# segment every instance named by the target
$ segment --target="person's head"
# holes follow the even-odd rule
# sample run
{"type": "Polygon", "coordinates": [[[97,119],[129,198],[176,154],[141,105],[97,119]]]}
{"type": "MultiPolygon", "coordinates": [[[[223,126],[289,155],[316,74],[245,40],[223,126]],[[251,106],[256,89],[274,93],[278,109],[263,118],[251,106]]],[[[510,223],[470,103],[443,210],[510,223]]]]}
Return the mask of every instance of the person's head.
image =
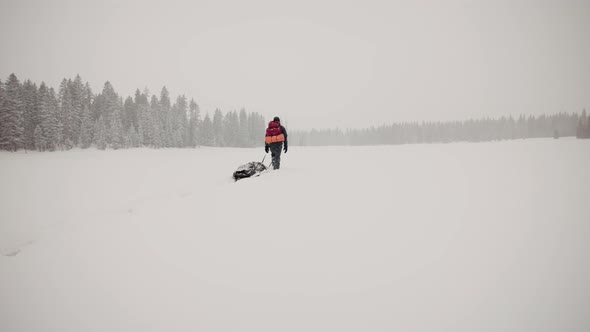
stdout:
{"type": "Polygon", "coordinates": [[[280,122],[280,118],[277,116],[275,116],[273,120],[275,122],[280,122]]]}

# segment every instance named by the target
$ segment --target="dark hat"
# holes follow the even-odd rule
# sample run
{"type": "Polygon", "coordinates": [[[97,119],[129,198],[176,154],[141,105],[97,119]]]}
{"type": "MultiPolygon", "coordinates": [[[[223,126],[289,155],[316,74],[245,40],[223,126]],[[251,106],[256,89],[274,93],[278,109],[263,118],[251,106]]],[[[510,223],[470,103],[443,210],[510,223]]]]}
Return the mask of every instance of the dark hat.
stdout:
{"type": "Polygon", "coordinates": [[[273,120],[273,121],[278,122],[280,122],[280,118],[276,116],[275,116],[273,120]]]}

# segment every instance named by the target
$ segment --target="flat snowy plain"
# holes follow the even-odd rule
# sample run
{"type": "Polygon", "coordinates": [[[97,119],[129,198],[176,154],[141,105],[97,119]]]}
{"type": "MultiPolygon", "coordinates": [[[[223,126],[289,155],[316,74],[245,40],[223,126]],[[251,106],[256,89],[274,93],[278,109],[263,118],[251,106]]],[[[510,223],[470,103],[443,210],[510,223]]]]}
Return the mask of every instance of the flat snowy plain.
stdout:
{"type": "Polygon", "coordinates": [[[0,153],[0,331],[96,332],[131,331],[574,331],[590,331],[590,141],[565,138],[498,142],[360,147],[293,147],[283,158],[283,169],[234,183],[229,177],[240,164],[263,159],[264,149],[227,149],[216,148],[100,151],[91,149],[49,153],[0,153]]]}

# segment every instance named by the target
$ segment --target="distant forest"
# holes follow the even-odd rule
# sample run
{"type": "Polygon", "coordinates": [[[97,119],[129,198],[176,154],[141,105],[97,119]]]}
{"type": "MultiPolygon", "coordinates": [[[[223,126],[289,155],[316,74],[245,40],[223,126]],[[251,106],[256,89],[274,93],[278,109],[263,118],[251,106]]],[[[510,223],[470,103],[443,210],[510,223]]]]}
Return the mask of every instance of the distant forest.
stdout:
{"type": "Polygon", "coordinates": [[[515,119],[511,117],[502,117],[498,119],[486,119],[446,122],[436,122],[406,123],[386,125],[364,129],[330,129],[290,132],[290,144],[306,146],[329,145],[387,145],[421,143],[474,142],[509,140],[530,138],[575,136],[579,138],[590,138],[590,120],[584,109],[581,115],[575,114],[561,113],[549,116],[543,115],[535,117],[522,115],[515,119]]]}
{"type": "MultiPolygon", "coordinates": [[[[124,98],[117,93],[109,82],[105,83],[101,92],[95,95],[87,83],[83,84],[80,76],[62,81],[57,91],[43,83],[38,86],[29,80],[22,82],[12,73],[5,82],[0,81],[0,149],[14,151],[21,149],[45,151],[66,150],[77,147],[81,148],[116,149],[139,147],[151,148],[212,146],[221,147],[254,147],[263,145],[266,122],[262,115],[244,110],[223,113],[216,108],[211,119],[208,112],[203,119],[198,104],[182,95],[172,102],[166,87],[162,88],[159,97],[146,91],[136,90],[135,96],[124,98]]],[[[363,129],[331,129],[303,131],[289,131],[289,145],[311,146],[324,145],[361,145],[429,143],[464,141],[474,142],[528,138],[574,136],[581,138],[590,138],[590,120],[584,109],[581,115],[565,113],[536,116],[503,117],[499,119],[485,119],[449,122],[401,123],[363,129]]]]}

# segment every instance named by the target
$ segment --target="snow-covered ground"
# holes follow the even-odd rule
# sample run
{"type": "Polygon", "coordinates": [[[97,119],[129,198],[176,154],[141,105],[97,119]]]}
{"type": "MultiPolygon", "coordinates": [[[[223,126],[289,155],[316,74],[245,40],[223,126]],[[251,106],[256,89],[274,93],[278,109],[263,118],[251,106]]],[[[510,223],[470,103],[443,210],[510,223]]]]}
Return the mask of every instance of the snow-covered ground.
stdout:
{"type": "Polygon", "coordinates": [[[459,331],[589,331],[590,318],[590,141],[571,139],[540,139],[504,142],[361,147],[292,148],[283,158],[283,169],[234,183],[229,176],[241,164],[262,159],[263,149],[184,149],[100,151],[84,150],[49,153],[0,153],[0,331],[78,332],[83,331],[459,331]]]}

